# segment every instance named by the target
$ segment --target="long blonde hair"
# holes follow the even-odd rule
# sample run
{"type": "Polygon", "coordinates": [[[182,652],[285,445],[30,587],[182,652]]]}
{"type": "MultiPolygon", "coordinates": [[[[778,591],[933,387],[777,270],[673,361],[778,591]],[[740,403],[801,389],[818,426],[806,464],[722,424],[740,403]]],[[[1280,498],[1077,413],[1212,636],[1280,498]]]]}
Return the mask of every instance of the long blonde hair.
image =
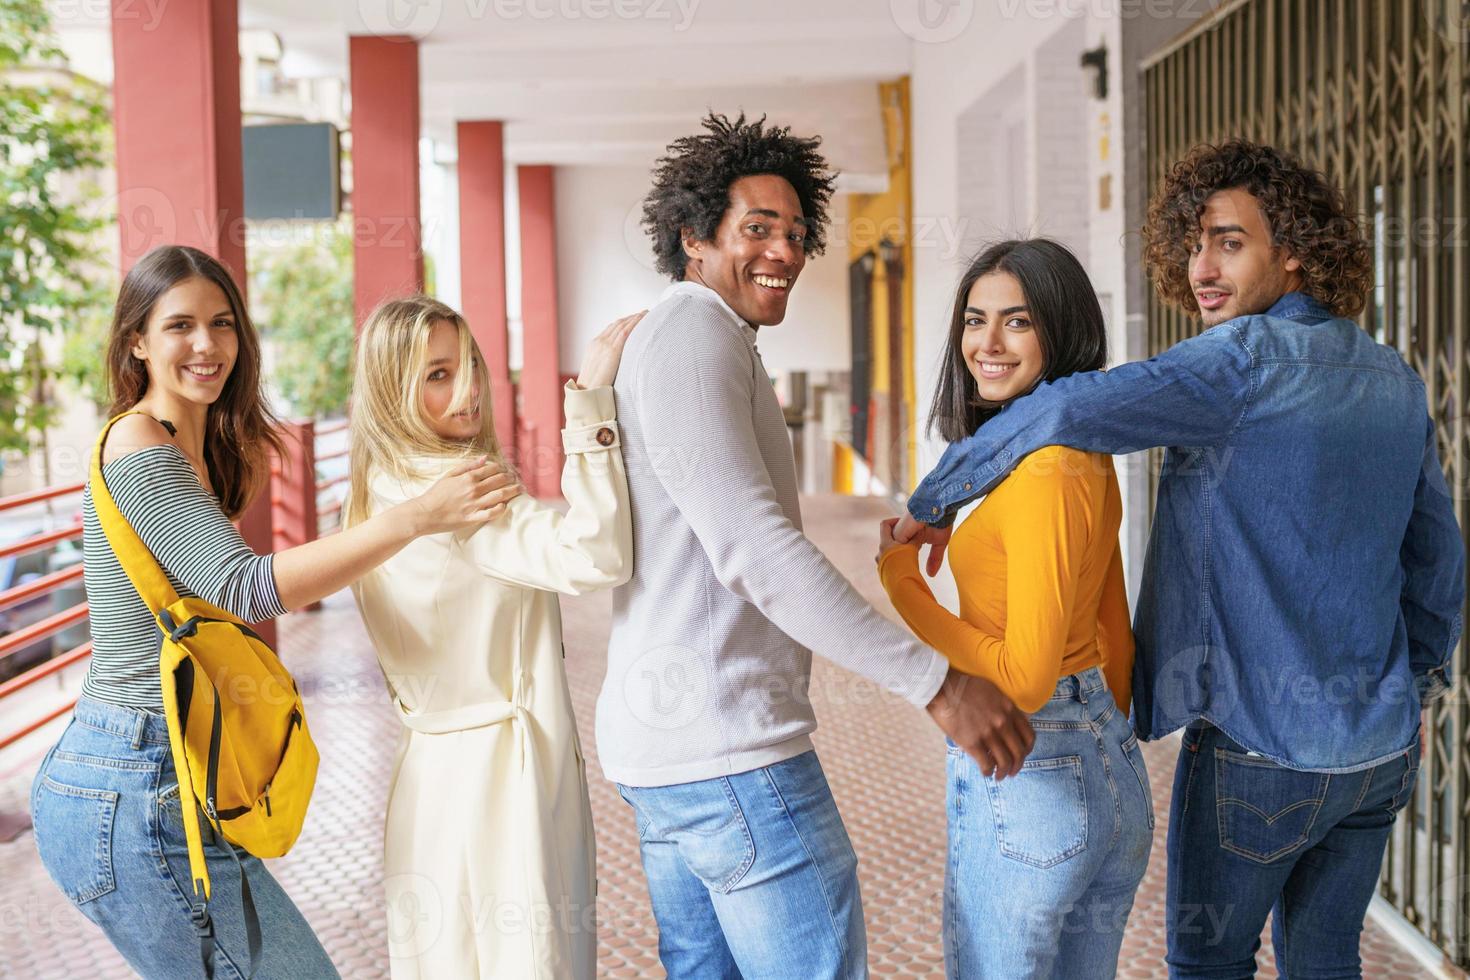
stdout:
{"type": "Polygon", "coordinates": [[[353,525],[369,517],[369,481],[378,472],[406,480],[424,477],[424,458],[466,458],[485,455],[505,465],[495,433],[488,370],[464,317],[446,305],[423,294],[383,302],[369,315],[358,338],[350,418],[350,490],[344,506],[345,524],[353,525]],[[449,413],[469,409],[477,381],[480,394],[481,424],[476,436],[466,441],[446,440],[431,430],[423,410],[423,389],[430,335],[435,324],[446,321],[457,330],[459,359],[449,413]]]}

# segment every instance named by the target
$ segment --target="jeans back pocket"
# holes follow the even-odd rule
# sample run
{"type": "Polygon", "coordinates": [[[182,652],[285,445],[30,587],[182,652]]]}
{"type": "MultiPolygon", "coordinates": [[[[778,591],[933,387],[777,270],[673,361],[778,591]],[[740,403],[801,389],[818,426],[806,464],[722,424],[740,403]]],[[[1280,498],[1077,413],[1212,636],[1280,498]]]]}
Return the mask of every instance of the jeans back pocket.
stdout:
{"type": "Polygon", "coordinates": [[[997,843],[1003,856],[1037,868],[1050,868],[1083,851],[1087,842],[1088,818],[1082,757],[1076,755],[1027,761],[1017,775],[998,782],[991,777],[984,780],[994,822],[997,843]]]}
{"type": "Polygon", "coordinates": [[[1258,863],[1270,863],[1292,854],[1307,843],[1326,794],[1329,778],[1327,774],[1292,770],[1265,759],[1218,747],[1215,751],[1216,805],[1220,843],[1223,848],[1258,863]]]}
{"type": "Polygon", "coordinates": [[[727,776],[713,779],[664,787],[619,787],[623,797],[639,814],[642,843],[661,841],[673,843],[683,864],[710,889],[724,893],[730,892],[748,872],[755,859],[755,846],[742,808],[727,776]]]}
{"type": "Polygon", "coordinates": [[[33,817],[38,851],[47,872],[71,901],[80,905],[105,895],[115,889],[112,843],[119,794],[115,791],[84,788],[61,783],[47,776],[41,779],[37,792],[33,817]]]}

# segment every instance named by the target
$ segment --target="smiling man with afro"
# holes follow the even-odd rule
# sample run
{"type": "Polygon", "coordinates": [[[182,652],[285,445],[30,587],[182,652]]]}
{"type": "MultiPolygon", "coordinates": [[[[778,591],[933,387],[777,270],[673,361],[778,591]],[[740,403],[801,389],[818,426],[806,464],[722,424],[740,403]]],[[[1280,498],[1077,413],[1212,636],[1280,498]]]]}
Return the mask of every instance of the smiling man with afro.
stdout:
{"type": "Polygon", "coordinates": [[[854,853],[810,739],[816,726],[809,695],[813,651],[929,712],[958,745],[974,747],[982,729],[1009,743],[1016,769],[1032,738],[1024,718],[991,683],[952,676],[945,659],[873,609],[803,534],[792,447],[782,409],[756,346],[758,332],[784,321],[789,296],[808,258],[823,248],[834,179],[813,138],[796,137],[786,128],[710,115],[702,133],[676,140],[656,166],[643,214],[661,272],[673,281],[627,342],[614,388],[633,517],[635,566],[632,578],[615,592],[607,672],[596,713],[601,767],[635,811],[664,967],[671,978],[717,976],[847,978],[866,977],[866,940],[854,853]]]}

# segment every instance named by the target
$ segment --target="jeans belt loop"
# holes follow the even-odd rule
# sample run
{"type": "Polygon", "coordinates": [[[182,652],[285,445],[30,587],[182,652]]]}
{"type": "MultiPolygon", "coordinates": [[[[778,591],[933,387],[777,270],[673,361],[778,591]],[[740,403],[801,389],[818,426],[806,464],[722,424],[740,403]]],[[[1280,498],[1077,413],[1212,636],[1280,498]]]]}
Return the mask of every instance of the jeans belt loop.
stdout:
{"type": "Polygon", "coordinates": [[[1079,702],[1085,705],[1088,701],[1085,683],[1080,675],[1073,675],[1077,690],[1077,695],[1079,702]]]}
{"type": "Polygon", "coordinates": [[[147,723],[147,714],[140,710],[135,709],[133,718],[134,722],[133,728],[134,728],[131,746],[132,750],[139,750],[142,748],[144,735],[147,723]]]}

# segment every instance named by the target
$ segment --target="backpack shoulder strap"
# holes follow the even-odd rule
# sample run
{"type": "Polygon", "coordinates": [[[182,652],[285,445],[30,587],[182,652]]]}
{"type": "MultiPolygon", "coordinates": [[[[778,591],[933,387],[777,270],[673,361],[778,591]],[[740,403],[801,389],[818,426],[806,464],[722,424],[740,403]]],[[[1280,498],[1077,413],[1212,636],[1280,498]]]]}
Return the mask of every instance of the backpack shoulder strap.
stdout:
{"type": "Polygon", "coordinates": [[[90,485],[95,513],[111,547],[140,597],[154,614],[179,600],[178,594],[148,548],[118,508],[105,482],[102,471],[103,448],[113,426],[124,417],[142,412],[125,412],[110,420],[100,434],[93,453],[90,470],[90,485]]]}

